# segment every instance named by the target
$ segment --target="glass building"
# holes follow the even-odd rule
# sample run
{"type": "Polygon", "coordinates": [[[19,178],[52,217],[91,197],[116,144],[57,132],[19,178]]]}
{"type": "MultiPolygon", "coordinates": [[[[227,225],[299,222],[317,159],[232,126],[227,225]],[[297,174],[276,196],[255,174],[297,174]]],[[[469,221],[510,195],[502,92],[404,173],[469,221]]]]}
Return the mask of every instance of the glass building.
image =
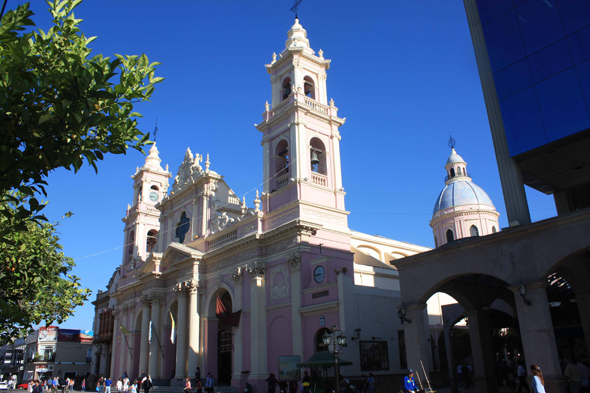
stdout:
{"type": "Polygon", "coordinates": [[[501,176],[509,221],[530,222],[523,184],[548,194],[553,194],[559,214],[590,207],[590,0],[464,0],[501,176]]]}

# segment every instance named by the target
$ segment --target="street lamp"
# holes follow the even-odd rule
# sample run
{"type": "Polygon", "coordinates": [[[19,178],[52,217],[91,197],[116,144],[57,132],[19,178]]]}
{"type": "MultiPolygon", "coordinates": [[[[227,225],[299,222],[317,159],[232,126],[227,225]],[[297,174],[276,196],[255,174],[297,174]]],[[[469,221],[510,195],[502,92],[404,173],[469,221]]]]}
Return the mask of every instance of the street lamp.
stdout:
{"type": "Polygon", "coordinates": [[[342,352],[343,348],[346,344],[346,337],[342,331],[337,330],[336,325],[332,324],[330,333],[325,332],[322,338],[323,343],[327,346],[329,351],[334,354],[335,371],[336,387],[336,393],[340,393],[339,378],[338,354],[342,352]]]}

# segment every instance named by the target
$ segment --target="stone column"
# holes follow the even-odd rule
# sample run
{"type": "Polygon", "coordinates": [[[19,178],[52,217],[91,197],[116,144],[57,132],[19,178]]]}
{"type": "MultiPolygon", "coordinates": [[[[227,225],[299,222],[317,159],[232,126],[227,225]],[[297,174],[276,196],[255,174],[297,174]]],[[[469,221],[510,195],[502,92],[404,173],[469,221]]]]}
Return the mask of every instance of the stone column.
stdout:
{"type": "Polygon", "coordinates": [[[121,321],[116,329],[116,332],[119,332],[119,353],[117,354],[118,366],[118,376],[122,377],[125,370],[124,369],[125,363],[124,365],[125,355],[126,351],[128,351],[127,345],[121,331],[120,326],[126,320],[127,312],[127,305],[121,305],[119,309],[119,317],[118,317],[121,321]]]}
{"type": "Polygon", "coordinates": [[[188,345],[189,349],[188,356],[188,375],[194,375],[199,364],[200,348],[200,331],[201,315],[202,311],[200,305],[200,299],[204,292],[204,283],[194,280],[190,280],[189,303],[189,334],[188,345]]]}
{"type": "Polygon", "coordinates": [[[431,349],[429,341],[429,333],[425,324],[424,311],[426,307],[426,303],[416,303],[407,307],[407,318],[412,322],[404,324],[408,369],[412,369],[415,373],[420,372],[422,381],[425,379],[422,370],[422,363],[427,373],[431,371],[430,365],[431,349]]]}
{"type": "Polygon", "coordinates": [[[184,283],[177,283],[174,289],[177,299],[178,304],[177,323],[176,327],[177,331],[176,350],[176,361],[175,372],[176,372],[175,379],[186,378],[186,348],[187,350],[186,341],[187,319],[187,295],[184,283]]]}
{"type": "Polygon", "coordinates": [[[293,346],[293,355],[299,355],[303,360],[303,347],[302,320],[300,310],[302,301],[301,298],[302,291],[301,290],[301,252],[293,252],[288,259],[290,267],[291,305],[293,346]]]}
{"type": "Polygon", "coordinates": [[[576,299],[584,335],[586,344],[586,348],[590,349],[590,293],[583,293],[577,294],[576,292],[576,299]]]}
{"type": "MultiPolygon", "coordinates": [[[[125,371],[127,371],[128,375],[132,372],[133,361],[132,356],[134,345],[134,334],[129,334],[126,336],[127,342],[125,345],[125,360],[126,358],[125,365],[125,371]]],[[[132,327],[135,307],[135,303],[129,303],[128,308],[125,328],[131,331],[132,327]]]]}
{"type": "MultiPolygon", "coordinates": [[[[238,327],[234,328],[234,334],[233,341],[234,345],[233,362],[234,373],[232,379],[240,381],[242,376],[241,371],[243,371],[243,321],[240,320],[238,327]]],[[[234,288],[235,300],[233,305],[235,310],[242,310],[242,293],[243,289],[242,280],[243,276],[241,268],[237,268],[232,274],[231,278],[234,283],[234,288]]]]}
{"type": "Polygon", "coordinates": [[[458,393],[458,387],[456,377],[456,367],[452,353],[453,349],[452,345],[451,334],[452,327],[453,326],[449,327],[445,324],[443,332],[444,336],[446,353],[449,375],[449,379],[451,387],[451,393],[458,393]]]}
{"type": "Polygon", "coordinates": [[[115,369],[115,365],[117,357],[116,351],[117,343],[117,333],[119,330],[119,320],[118,316],[119,314],[119,310],[115,309],[112,311],[114,319],[113,332],[111,349],[111,359],[110,372],[110,376],[112,380],[119,377],[121,375],[115,375],[116,370],[115,369]]]}
{"type": "Polygon", "coordinates": [[[267,356],[266,311],[265,309],[266,305],[265,275],[266,267],[264,263],[256,262],[248,266],[248,270],[251,280],[250,286],[251,290],[251,310],[250,317],[251,325],[250,329],[251,337],[251,367],[250,379],[255,380],[267,379],[267,356]]]}
{"type": "Polygon", "coordinates": [[[565,387],[562,378],[554,332],[546,293],[547,281],[543,281],[525,285],[526,291],[526,298],[530,301],[530,305],[526,304],[520,294],[518,287],[510,287],[514,294],[523,348],[528,371],[531,364],[536,364],[541,368],[545,382],[545,389],[547,393],[565,392],[565,387]]]}
{"type": "Polygon", "coordinates": [[[142,315],[141,336],[140,351],[139,368],[139,372],[147,371],[149,351],[149,337],[150,315],[150,302],[147,296],[143,295],[140,299],[142,306],[142,315]]]}
{"type": "Polygon", "coordinates": [[[488,321],[488,315],[487,311],[475,310],[465,312],[469,322],[469,331],[473,363],[475,384],[478,392],[485,393],[497,392],[498,388],[495,373],[493,361],[494,359],[488,321]]]}
{"type": "Polygon", "coordinates": [[[263,150],[263,180],[264,178],[263,192],[270,192],[269,185],[269,179],[272,175],[271,176],[270,159],[271,155],[269,151],[270,147],[269,137],[264,137],[262,142],[263,150]]]}
{"type": "Polygon", "coordinates": [[[163,294],[155,293],[148,296],[151,302],[152,338],[150,346],[149,367],[149,371],[148,373],[152,379],[161,379],[159,364],[159,359],[161,355],[158,339],[156,337],[156,332],[160,334],[160,309],[164,299],[163,294]]]}

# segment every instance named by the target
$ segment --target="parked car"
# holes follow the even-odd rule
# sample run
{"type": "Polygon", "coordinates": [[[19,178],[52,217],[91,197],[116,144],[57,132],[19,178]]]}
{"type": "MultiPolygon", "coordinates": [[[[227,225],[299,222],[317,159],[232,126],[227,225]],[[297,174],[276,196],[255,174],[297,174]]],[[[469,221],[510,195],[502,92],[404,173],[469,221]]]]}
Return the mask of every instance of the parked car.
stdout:
{"type": "Polygon", "coordinates": [[[26,382],[24,383],[20,383],[22,384],[17,385],[17,389],[22,389],[27,390],[28,388],[28,383],[26,382]]]}
{"type": "Polygon", "coordinates": [[[7,381],[0,381],[0,390],[8,390],[8,385],[7,381]]]}

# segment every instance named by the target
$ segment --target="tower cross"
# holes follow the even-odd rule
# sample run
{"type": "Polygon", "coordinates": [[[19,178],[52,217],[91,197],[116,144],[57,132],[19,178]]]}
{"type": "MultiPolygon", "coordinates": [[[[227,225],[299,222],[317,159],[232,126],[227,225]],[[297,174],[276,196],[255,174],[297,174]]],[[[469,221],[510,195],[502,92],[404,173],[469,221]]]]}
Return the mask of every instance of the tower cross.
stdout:
{"type": "Polygon", "coordinates": [[[296,15],[296,19],[298,19],[298,8],[302,0],[295,0],[295,1],[290,11],[294,12],[296,15]]]}

